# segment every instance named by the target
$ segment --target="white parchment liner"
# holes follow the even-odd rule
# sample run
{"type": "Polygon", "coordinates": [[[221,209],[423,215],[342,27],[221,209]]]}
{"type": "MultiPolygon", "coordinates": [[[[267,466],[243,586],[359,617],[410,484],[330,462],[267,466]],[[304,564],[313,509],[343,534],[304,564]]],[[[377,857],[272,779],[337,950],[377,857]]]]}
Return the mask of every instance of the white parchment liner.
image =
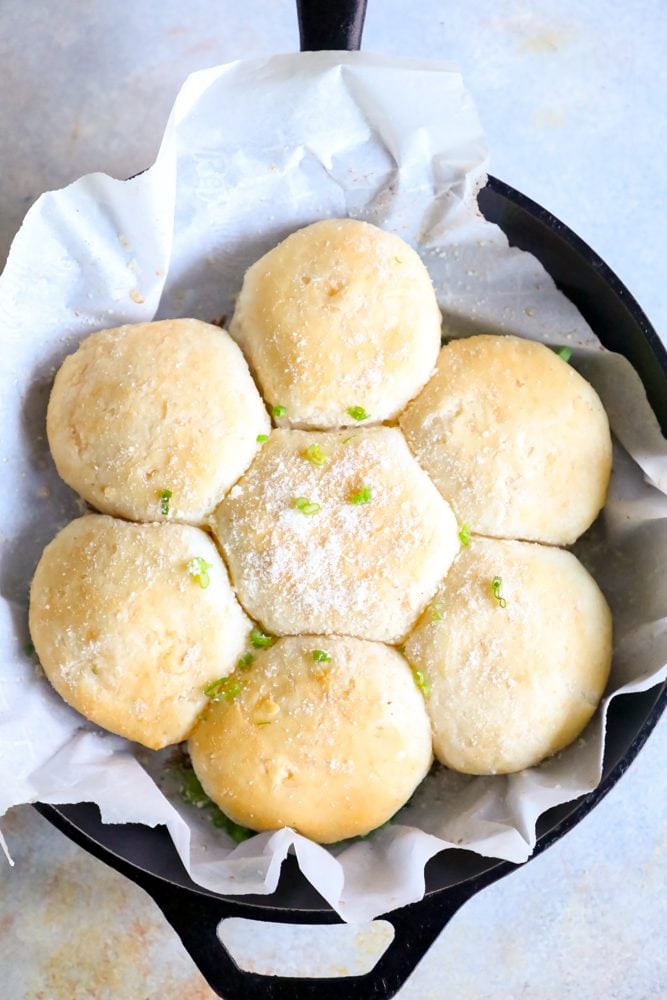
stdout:
{"type": "Polygon", "coordinates": [[[667,449],[636,373],[623,358],[603,350],[586,323],[532,256],[509,247],[502,231],[480,218],[474,196],[485,178],[486,148],[477,116],[457,71],[445,65],[358,54],[316,53],[240,62],[193,74],[176,100],[155,166],[130,182],[95,173],[40,198],[30,211],[14,243],[0,286],[1,376],[0,395],[2,482],[0,648],[0,816],[14,803],[95,801],[105,822],[165,823],[193,880],[223,893],[272,893],[283,858],[292,846],[303,872],[344,919],[361,920],[422,897],[424,863],[444,847],[461,846],[518,863],[531,855],[536,817],[546,809],[594,788],[600,778],[606,705],[614,693],[645,690],[665,677],[667,646],[667,449]],[[357,216],[391,229],[415,245],[432,274],[449,336],[485,331],[513,333],[573,348],[573,364],[594,384],[605,403],[616,439],[611,493],[604,515],[577,549],[609,598],[615,618],[615,655],[608,699],[580,741],[535,769],[508,777],[472,778],[442,771],[427,780],[396,822],[365,840],[331,852],[288,830],[259,835],[237,847],[201,813],[165,796],[152,778],[161,756],[139,753],[130,743],[89,726],[55,694],[26,653],[28,585],[41,549],[80,510],[80,503],[56,475],[45,440],[45,408],[54,371],[85,334],[98,328],[161,317],[192,316],[207,320],[230,317],[245,268],[291,230],[325,216],[357,216]]]}

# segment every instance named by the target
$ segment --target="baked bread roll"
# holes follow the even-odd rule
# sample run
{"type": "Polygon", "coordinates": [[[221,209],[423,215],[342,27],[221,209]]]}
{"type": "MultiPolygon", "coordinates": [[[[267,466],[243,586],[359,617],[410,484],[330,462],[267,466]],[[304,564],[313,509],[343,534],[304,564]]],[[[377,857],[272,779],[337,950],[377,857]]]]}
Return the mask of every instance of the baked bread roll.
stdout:
{"type": "Polygon", "coordinates": [[[612,450],[607,416],[594,388],[553,351],[539,343],[508,336],[482,335],[452,342],[442,349],[435,376],[400,418],[400,425],[417,459],[452,506],[458,520],[482,535],[540,541],[561,545],[570,544],[589,527],[604,504],[611,470],[612,450]]]}
{"type": "Polygon", "coordinates": [[[206,793],[233,821],[256,830],[271,830],[287,826],[316,841],[328,843],[367,833],[389,819],[407,800],[428,771],[432,758],[430,729],[423,698],[404,659],[396,651],[380,644],[333,636],[299,636],[280,639],[220,689],[219,700],[205,711],[190,737],[189,746],[193,767],[206,793]]]}
{"type": "Polygon", "coordinates": [[[403,638],[434,591],[458,550],[457,526],[451,510],[410,454],[400,430],[379,427],[355,431],[317,432],[274,430],[251,467],[216,510],[212,524],[230,569],[232,580],[244,608],[272,634],[344,634],[392,643],[403,638]]]}
{"type": "Polygon", "coordinates": [[[384,420],[395,417],[423,386],[434,369],[440,344],[441,316],[429,276],[417,253],[398,237],[365,222],[348,219],[319,221],[290,235],[247,270],[230,329],[244,351],[279,424],[315,428],[330,428],[384,420]]]}
{"type": "Polygon", "coordinates": [[[172,524],[136,525],[100,515],[87,515],[68,524],[44,550],[33,579],[30,596],[30,632],[38,657],[48,679],[64,700],[90,720],[115,733],[154,749],[185,740],[206,700],[202,689],[208,682],[232,671],[244,645],[250,625],[233,595],[223,562],[209,536],[196,527],[172,524]]]}
{"type": "Polygon", "coordinates": [[[612,639],[611,617],[605,599],[591,576],[570,552],[523,542],[475,538],[462,550],[430,606],[424,612],[404,649],[412,668],[422,671],[431,690],[426,702],[432,725],[435,757],[452,769],[472,774],[510,773],[532,766],[571,743],[587,725],[602,696],[610,670],[612,639]]]}
{"type": "Polygon", "coordinates": [[[224,330],[189,318],[124,326],[98,332],[85,339],[75,353],[66,358],[56,376],[47,412],[47,432],[51,451],[60,476],[93,506],[106,513],[140,521],[157,521],[169,518],[200,524],[249,465],[258,448],[257,435],[269,432],[269,418],[240,350],[224,330]]]}

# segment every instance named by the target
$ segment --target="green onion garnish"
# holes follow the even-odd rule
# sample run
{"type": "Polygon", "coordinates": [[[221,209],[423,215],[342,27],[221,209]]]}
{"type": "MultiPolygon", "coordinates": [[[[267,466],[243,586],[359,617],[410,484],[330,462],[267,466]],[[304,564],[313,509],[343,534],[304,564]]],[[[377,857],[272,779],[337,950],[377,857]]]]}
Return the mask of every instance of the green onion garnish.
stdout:
{"type": "Polygon", "coordinates": [[[263,443],[267,441],[268,439],[268,435],[266,434],[258,434],[256,438],[256,442],[259,443],[263,443]]]}
{"type": "Polygon", "coordinates": [[[188,804],[200,808],[211,804],[211,801],[205,792],[193,770],[185,769],[183,771],[180,792],[182,799],[188,804]]]}
{"type": "Polygon", "coordinates": [[[271,647],[275,643],[275,638],[262,632],[259,629],[255,628],[250,632],[250,641],[253,646],[258,649],[271,647]]]}
{"type": "Polygon", "coordinates": [[[415,684],[421,691],[425,698],[431,693],[431,686],[427,677],[423,671],[416,669],[412,671],[415,684]]]}
{"type": "Polygon", "coordinates": [[[349,416],[356,421],[360,422],[368,419],[370,415],[363,407],[359,406],[351,406],[346,411],[349,416]]]}
{"type": "Polygon", "coordinates": [[[279,404],[272,407],[272,415],[277,418],[286,416],[287,412],[287,407],[279,404]]]}
{"type": "Polygon", "coordinates": [[[308,446],[303,453],[303,457],[312,464],[319,467],[324,466],[327,462],[327,458],[321,448],[318,444],[313,444],[308,446]]]}
{"type": "Polygon", "coordinates": [[[201,557],[195,557],[187,563],[187,571],[199,584],[202,589],[206,589],[210,583],[210,578],[208,572],[213,566],[201,557]]]}
{"type": "Polygon", "coordinates": [[[181,773],[180,796],[185,803],[194,807],[207,810],[209,816],[214,827],[224,829],[235,842],[239,843],[255,835],[256,832],[235,823],[221,812],[218,806],[213,803],[204,790],[195,773],[191,767],[183,767],[181,773]]]}
{"type": "Polygon", "coordinates": [[[402,259],[397,256],[393,256],[393,258],[392,258],[397,264],[401,264],[403,263],[402,259]]]}
{"type": "Polygon", "coordinates": [[[213,826],[220,829],[224,829],[234,842],[238,844],[254,836],[256,832],[237,824],[228,817],[216,806],[212,804],[211,815],[211,819],[213,826]]]}
{"type": "Polygon", "coordinates": [[[370,486],[366,485],[357,492],[352,494],[349,499],[349,503],[356,505],[362,505],[370,503],[372,496],[372,490],[370,486]]]}
{"type": "Polygon", "coordinates": [[[168,489],[163,489],[160,494],[160,511],[162,515],[167,516],[169,515],[169,510],[170,506],[169,502],[173,495],[172,491],[168,489]]]}
{"type": "Polygon", "coordinates": [[[561,346],[556,352],[559,357],[565,362],[568,363],[570,360],[572,355],[572,351],[570,347],[566,346],[561,346]]]}
{"type": "Polygon", "coordinates": [[[308,515],[312,515],[317,513],[321,510],[321,506],[317,503],[311,501],[305,497],[296,497],[293,502],[295,508],[299,510],[304,514],[308,515]]]}
{"type": "Polygon", "coordinates": [[[254,660],[254,656],[251,652],[247,652],[238,659],[237,665],[237,669],[244,672],[250,669],[251,664],[254,660]]]}
{"type": "Polygon", "coordinates": [[[320,649],[316,649],[312,651],[312,657],[313,661],[318,662],[331,662],[332,658],[326,651],[320,649]]]}
{"type": "Polygon", "coordinates": [[[507,600],[501,595],[502,579],[500,576],[494,576],[491,583],[492,591],[494,597],[497,601],[500,607],[504,609],[507,605],[507,600]]]}
{"type": "Polygon", "coordinates": [[[203,688],[204,695],[212,701],[219,701],[223,700],[232,701],[241,691],[245,683],[232,675],[212,681],[203,688]]]}
{"type": "Polygon", "coordinates": [[[471,533],[470,527],[467,523],[463,523],[458,533],[459,540],[463,546],[468,546],[470,541],[471,533]]]}
{"type": "Polygon", "coordinates": [[[443,610],[441,604],[434,604],[431,609],[431,615],[432,621],[442,621],[444,616],[443,610]]]}

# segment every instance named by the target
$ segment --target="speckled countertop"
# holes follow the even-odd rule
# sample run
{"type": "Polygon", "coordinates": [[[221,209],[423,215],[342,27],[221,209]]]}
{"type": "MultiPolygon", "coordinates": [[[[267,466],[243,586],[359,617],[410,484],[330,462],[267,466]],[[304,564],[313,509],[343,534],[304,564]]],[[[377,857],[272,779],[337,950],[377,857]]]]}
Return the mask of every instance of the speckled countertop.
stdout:
{"type": "MultiPolygon", "coordinates": [[[[667,100],[667,13],[663,0],[531,0],[420,0],[370,0],[363,47],[387,53],[451,59],[459,63],[478,105],[491,144],[493,172],[551,209],[592,245],[630,287],[664,338],[667,334],[667,286],[662,245],[667,221],[667,175],[663,154],[667,100]]],[[[199,0],[136,4],[126,0],[74,0],[58,4],[44,0],[5,0],[0,6],[0,259],[4,257],[25,210],[42,190],[60,186],[93,169],[127,177],[151,163],[173,98],[188,72],[234,58],[293,50],[298,43],[292,0],[199,0]]],[[[534,862],[477,896],[459,912],[398,996],[404,1000],[645,1000],[667,996],[667,967],[663,937],[667,916],[667,810],[664,787],[667,726],[663,721],[623,780],[575,830],[534,862]]],[[[29,807],[14,810],[2,824],[17,865],[0,871],[0,999],[5,1000],[201,1000],[214,997],[152,901],[140,890],[72,844],[29,807]]],[[[264,968],[285,959],[285,947],[269,928],[241,936],[245,962],[264,968]]],[[[329,957],[327,967],[347,968],[374,948],[379,934],[369,929],[355,934],[355,943],[329,957]]],[[[287,973],[302,973],[313,946],[304,936],[292,943],[287,973]]]]}

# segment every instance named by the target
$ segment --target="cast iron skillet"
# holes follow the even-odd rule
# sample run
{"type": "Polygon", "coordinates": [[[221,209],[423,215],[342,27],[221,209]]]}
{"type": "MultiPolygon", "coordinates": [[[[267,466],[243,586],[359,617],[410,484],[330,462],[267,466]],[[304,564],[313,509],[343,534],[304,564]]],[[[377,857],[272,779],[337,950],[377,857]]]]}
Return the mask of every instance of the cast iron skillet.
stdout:
{"type": "MultiPolygon", "coordinates": [[[[430,861],[426,869],[426,893],[423,901],[384,915],[396,930],[394,940],[371,972],[363,976],[325,980],[269,977],[242,971],[220,943],[215,930],[221,920],[233,916],[257,920],[307,924],[337,923],[340,918],[303,878],[292,856],[284,864],[278,890],[271,896],[223,897],[191,882],[164,828],[152,829],[137,825],[103,825],[93,804],[70,806],[37,805],[41,813],[79,845],[144,888],[158,904],[212,988],[228,1000],[381,1000],[393,997],[458,908],[481,889],[513,870],[517,866],[462,851],[446,850],[430,861]]],[[[589,247],[546,210],[492,176],[478,198],[484,216],[501,226],[512,244],[532,252],[579,309],[605,346],[626,356],[638,372],[665,434],[667,430],[667,353],[643,312],[619,279],[589,247]]],[[[625,772],[655,726],[667,702],[667,683],[641,694],[616,698],[609,713],[603,778],[596,791],[547,812],[540,818],[535,856],[564,835],[597,804],[625,772]]],[[[300,1],[298,5],[302,50],[359,48],[366,2],[300,1]]]]}

